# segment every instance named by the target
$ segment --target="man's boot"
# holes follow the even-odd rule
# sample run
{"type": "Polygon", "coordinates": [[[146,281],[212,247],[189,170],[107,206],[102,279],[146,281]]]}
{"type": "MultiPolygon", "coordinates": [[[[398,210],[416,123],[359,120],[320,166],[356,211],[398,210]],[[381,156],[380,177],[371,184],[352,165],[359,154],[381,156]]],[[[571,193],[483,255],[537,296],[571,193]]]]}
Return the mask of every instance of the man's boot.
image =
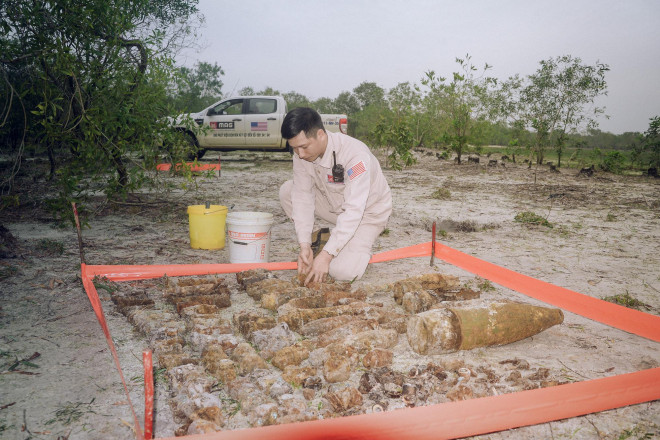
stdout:
{"type": "Polygon", "coordinates": [[[314,258],[318,255],[323,248],[327,242],[330,236],[330,231],[328,227],[322,228],[313,232],[312,235],[312,240],[311,249],[312,247],[314,258]]]}

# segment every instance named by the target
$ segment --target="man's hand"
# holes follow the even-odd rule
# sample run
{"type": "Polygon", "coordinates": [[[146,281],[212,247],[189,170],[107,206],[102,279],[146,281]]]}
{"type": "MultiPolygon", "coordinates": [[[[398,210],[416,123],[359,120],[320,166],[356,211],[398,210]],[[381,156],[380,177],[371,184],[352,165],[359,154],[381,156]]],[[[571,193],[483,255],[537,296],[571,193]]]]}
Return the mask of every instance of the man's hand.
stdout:
{"type": "MultiPolygon", "coordinates": [[[[329,269],[329,265],[333,258],[334,257],[323,249],[312,262],[311,268],[308,273],[304,283],[305,287],[310,282],[322,282],[326,279],[329,269]]],[[[299,273],[300,271],[300,263],[299,265],[299,273]]],[[[311,246],[310,251],[311,253],[311,246]]],[[[302,249],[301,254],[302,256],[302,249]]],[[[299,259],[300,262],[300,256],[299,259]]]]}
{"type": "Polygon", "coordinates": [[[298,259],[298,274],[307,274],[311,268],[314,258],[312,249],[310,243],[301,243],[299,248],[301,248],[298,259]]]}

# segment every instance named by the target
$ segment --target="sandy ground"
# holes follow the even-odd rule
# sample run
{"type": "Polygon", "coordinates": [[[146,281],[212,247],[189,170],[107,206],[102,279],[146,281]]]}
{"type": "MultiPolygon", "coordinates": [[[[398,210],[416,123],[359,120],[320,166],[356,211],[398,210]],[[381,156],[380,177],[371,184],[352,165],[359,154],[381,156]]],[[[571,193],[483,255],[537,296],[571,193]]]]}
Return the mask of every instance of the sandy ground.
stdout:
{"type": "MultiPolygon", "coordinates": [[[[576,170],[529,169],[524,165],[488,166],[484,163],[458,166],[418,151],[418,164],[401,172],[385,171],[394,195],[394,211],[388,226],[389,233],[378,238],[374,253],[429,241],[432,222],[437,220],[441,243],[515,271],[598,298],[627,293],[645,305],[642,311],[660,315],[660,181],[641,177],[624,177],[598,173],[591,177],[578,177],[576,170]],[[514,222],[515,215],[528,210],[547,218],[553,228],[514,222]],[[431,196],[439,187],[449,191],[445,200],[431,196]]],[[[103,334],[80,283],[80,261],[75,230],[53,228],[41,211],[27,206],[19,210],[0,212],[0,222],[17,241],[0,263],[0,439],[93,439],[132,438],[132,414],[103,334]],[[63,254],[43,246],[44,238],[63,244],[63,254]]],[[[156,194],[144,193],[123,204],[106,204],[83,232],[86,262],[95,264],[229,263],[228,248],[214,252],[189,248],[187,206],[208,201],[233,207],[234,211],[263,211],[275,214],[271,245],[271,261],[294,261],[298,253],[292,226],[279,206],[278,187],[290,177],[291,164],[287,154],[232,153],[222,155],[222,176],[197,180],[197,189],[181,189],[182,179],[162,174],[170,189],[156,194]]],[[[563,324],[515,344],[444,355],[470,362],[497,364],[504,359],[521,358],[538,367],[547,367],[567,381],[593,379],[660,366],[660,345],[566,312],[563,324]]],[[[546,438],[609,439],[660,437],[660,404],[656,401],[581,417],[481,436],[490,439],[546,438]]],[[[141,354],[147,342],[116,309],[103,289],[98,290],[137,413],[143,415],[143,396],[141,354]]],[[[358,286],[380,284],[434,271],[459,276],[464,284],[483,287],[483,280],[439,260],[431,269],[428,258],[415,258],[371,265],[358,286]]],[[[157,437],[172,436],[177,425],[169,414],[167,385],[162,379],[156,383],[157,437]]],[[[481,295],[486,300],[508,299],[536,304],[541,303],[495,284],[481,295]]],[[[406,368],[407,358],[395,359],[394,367],[406,368]]],[[[43,197],[36,185],[31,197],[43,197]]],[[[204,161],[217,161],[217,155],[210,154],[204,161]]]]}

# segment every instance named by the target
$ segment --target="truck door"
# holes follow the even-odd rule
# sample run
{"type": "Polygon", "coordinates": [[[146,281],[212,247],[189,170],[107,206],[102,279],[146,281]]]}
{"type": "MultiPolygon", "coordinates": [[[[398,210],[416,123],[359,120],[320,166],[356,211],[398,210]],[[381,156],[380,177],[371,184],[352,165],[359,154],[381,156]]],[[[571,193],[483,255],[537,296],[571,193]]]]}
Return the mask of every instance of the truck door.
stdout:
{"type": "Polygon", "coordinates": [[[211,146],[241,146],[245,145],[245,115],[243,109],[245,99],[231,99],[222,102],[208,109],[207,113],[204,119],[208,131],[205,137],[205,142],[199,143],[211,146]]]}
{"type": "Polygon", "coordinates": [[[248,98],[246,103],[247,113],[245,117],[246,145],[249,147],[279,147],[281,138],[280,130],[284,109],[278,109],[278,103],[277,99],[265,98],[248,98]]]}

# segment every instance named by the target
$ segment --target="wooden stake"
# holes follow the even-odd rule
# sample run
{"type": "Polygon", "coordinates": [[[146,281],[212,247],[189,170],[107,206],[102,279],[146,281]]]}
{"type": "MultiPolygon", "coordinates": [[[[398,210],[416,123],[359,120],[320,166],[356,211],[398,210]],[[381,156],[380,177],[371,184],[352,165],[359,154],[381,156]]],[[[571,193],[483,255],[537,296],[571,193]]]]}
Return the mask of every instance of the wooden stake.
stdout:
{"type": "Polygon", "coordinates": [[[436,222],[434,221],[432,225],[432,248],[431,253],[430,266],[434,265],[435,250],[436,236],[436,222]]]}
{"type": "Polygon", "coordinates": [[[150,440],[153,438],[153,414],[154,392],[153,373],[152,352],[146,349],[143,353],[144,381],[145,399],[144,431],[144,440],[150,440]]]}
{"type": "Polygon", "coordinates": [[[82,236],[81,229],[78,212],[76,207],[76,203],[72,201],[72,204],[74,215],[77,232],[79,249],[81,264],[85,264],[85,260],[84,256],[82,236]]]}

